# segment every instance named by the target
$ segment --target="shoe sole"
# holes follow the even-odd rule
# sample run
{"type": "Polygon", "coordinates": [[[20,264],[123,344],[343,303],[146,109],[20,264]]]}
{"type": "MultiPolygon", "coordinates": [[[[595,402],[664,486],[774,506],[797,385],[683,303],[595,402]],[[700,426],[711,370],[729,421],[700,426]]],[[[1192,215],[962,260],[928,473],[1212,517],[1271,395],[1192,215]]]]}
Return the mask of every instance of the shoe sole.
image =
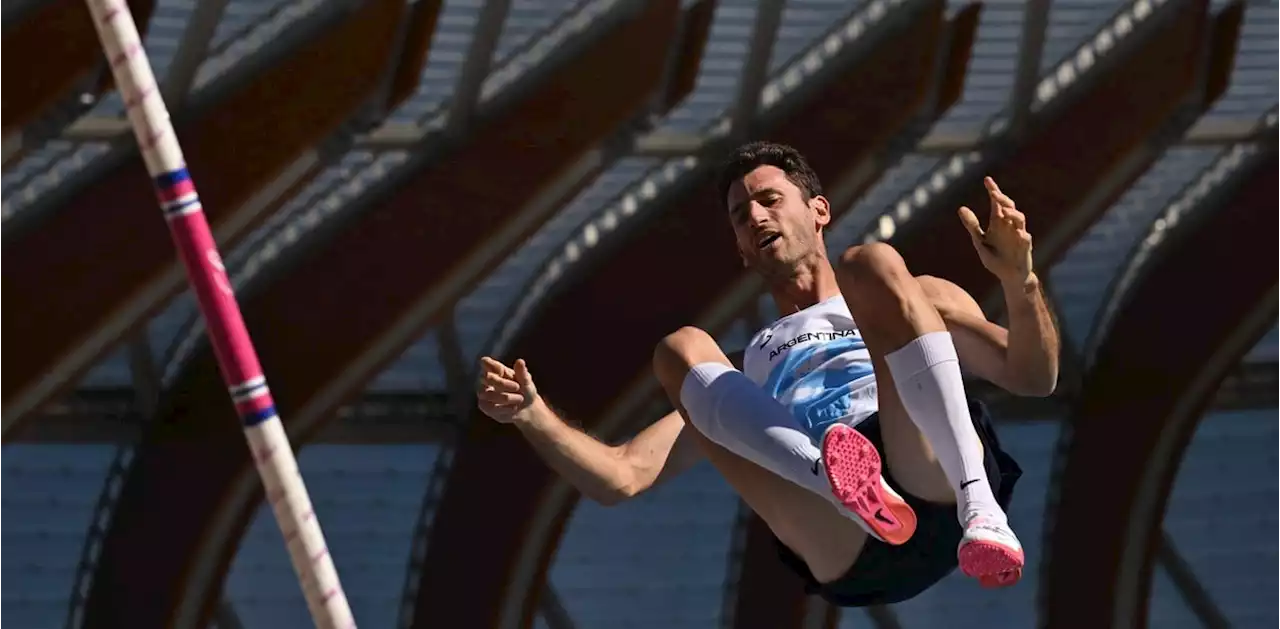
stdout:
{"type": "Polygon", "coordinates": [[[1020,579],[1025,560],[1023,553],[998,543],[985,540],[975,540],[961,546],[958,551],[958,561],[962,572],[968,576],[978,579],[981,585],[988,588],[1006,587],[1014,584],[1020,579]]]}
{"type": "Polygon", "coordinates": [[[868,529],[885,542],[892,545],[900,545],[909,540],[916,530],[917,518],[912,508],[899,498],[885,492],[881,485],[882,462],[880,454],[867,438],[852,428],[837,424],[824,435],[821,450],[825,471],[835,497],[848,509],[859,517],[868,529]]]}

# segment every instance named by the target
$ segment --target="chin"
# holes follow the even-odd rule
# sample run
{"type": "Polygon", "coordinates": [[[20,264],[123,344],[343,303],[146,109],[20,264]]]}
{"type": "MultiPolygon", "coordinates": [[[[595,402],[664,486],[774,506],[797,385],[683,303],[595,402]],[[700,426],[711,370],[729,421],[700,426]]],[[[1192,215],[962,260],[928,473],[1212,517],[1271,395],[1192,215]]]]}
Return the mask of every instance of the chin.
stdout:
{"type": "Polygon", "coordinates": [[[757,258],[748,266],[752,271],[766,279],[788,277],[792,274],[793,264],[788,261],[777,258],[757,258]]]}

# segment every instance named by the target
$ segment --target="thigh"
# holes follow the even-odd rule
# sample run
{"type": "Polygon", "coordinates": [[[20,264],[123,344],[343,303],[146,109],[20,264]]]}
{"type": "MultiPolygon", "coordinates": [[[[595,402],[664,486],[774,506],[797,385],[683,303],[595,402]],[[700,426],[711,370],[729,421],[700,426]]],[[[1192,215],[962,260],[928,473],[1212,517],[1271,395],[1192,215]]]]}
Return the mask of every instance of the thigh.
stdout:
{"type": "Polygon", "coordinates": [[[830,582],[844,576],[857,559],[867,539],[867,534],[849,518],[839,513],[834,505],[825,499],[788,481],[721,446],[700,433],[690,425],[688,431],[709,460],[752,510],[761,517],[777,538],[804,560],[817,582],[830,582]]]}
{"type": "Polygon", "coordinates": [[[734,453],[698,430],[681,401],[681,389],[685,378],[693,365],[715,362],[733,366],[712,337],[697,328],[684,328],[664,338],[654,352],[654,371],[673,404],[685,419],[686,429],[710,461],[752,510],[763,519],[777,537],[805,561],[816,580],[825,582],[837,579],[845,574],[857,558],[867,537],[865,532],[849,518],[841,514],[830,501],[734,453]]]}

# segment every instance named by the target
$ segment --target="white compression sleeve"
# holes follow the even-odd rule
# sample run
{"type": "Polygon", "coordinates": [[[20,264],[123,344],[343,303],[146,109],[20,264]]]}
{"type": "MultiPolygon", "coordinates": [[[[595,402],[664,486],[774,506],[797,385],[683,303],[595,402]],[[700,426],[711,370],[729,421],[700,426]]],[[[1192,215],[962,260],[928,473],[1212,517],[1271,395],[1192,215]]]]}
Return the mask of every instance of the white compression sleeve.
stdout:
{"type": "Polygon", "coordinates": [[[836,503],[826,476],[817,464],[822,455],[808,434],[801,429],[788,410],[742,373],[722,363],[702,363],[692,367],[682,384],[681,401],[694,427],[714,442],[791,482],[820,495],[836,503]]]}
{"type": "Polygon", "coordinates": [[[986,475],[981,442],[973,425],[958,359],[950,333],[936,332],[923,335],[885,357],[898,393],[909,416],[930,444],[957,497],[959,515],[963,523],[973,511],[1004,517],[1003,511],[996,502],[986,475]]]}

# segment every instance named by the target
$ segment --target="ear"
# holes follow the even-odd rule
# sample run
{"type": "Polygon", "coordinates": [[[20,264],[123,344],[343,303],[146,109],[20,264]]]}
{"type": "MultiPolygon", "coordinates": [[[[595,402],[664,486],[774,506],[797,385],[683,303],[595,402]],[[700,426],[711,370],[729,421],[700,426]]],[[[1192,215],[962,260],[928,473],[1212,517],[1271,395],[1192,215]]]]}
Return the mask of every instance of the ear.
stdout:
{"type": "Polygon", "coordinates": [[[815,213],[815,220],[819,226],[824,227],[830,223],[832,219],[830,204],[826,197],[821,195],[818,195],[809,200],[810,205],[813,209],[815,213]]]}
{"type": "Polygon", "coordinates": [[[742,250],[740,246],[734,246],[737,252],[744,268],[749,268],[749,263],[747,258],[745,254],[742,250]]]}

